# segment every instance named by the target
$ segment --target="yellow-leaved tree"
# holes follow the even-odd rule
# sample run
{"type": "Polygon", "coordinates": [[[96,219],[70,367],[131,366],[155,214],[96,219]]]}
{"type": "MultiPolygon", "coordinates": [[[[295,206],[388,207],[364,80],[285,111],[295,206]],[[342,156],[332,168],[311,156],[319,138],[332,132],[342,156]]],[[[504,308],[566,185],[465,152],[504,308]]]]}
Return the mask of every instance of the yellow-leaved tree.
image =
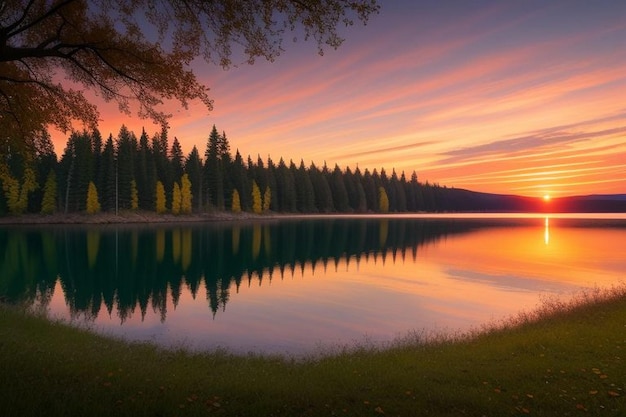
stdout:
{"type": "Polygon", "coordinates": [[[137,210],[138,208],[138,193],[136,181],[133,178],[131,181],[131,209],[133,210],[137,210]]]}
{"type": "Polygon", "coordinates": [[[240,197],[239,193],[237,189],[233,189],[232,196],[232,201],[231,208],[232,212],[236,213],[240,213],[241,211],[241,206],[240,197]]]}
{"type": "Polygon", "coordinates": [[[185,173],[181,178],[181,212],[187,214],[192,213],[192,201],[193,197],[191,187],[191,182],[187,173],[185,173]]]}
{"type": "Polygon", "coordinates": [[[166,212],[166,201],[165,190],[163,185],[161,181],[157,181],[156,185],[155,196],[155,207],[157,214],[161,214],[166,212]]]}
{"type": "Polygon", "coordinates": [[[51,214],[55,212],[57,204],[56,202],[57,198],[57,186],[56,175],[54,170],[50,170],[48,175],[44,186],[43,193],[41,208],[41,214],[51,214]]]}
{"type": "Polygon", "coordinates": [[[255,180],[253,180],[252,185],[251,198],[252,196],[252,209],[253,213],[258,214],[262,213],[262,204],[261,193],[259,188],[255,180]]]}
{"type": "Polygon", "coordinates": [[[380,185],[379,190],[379,211],[383,213],[387,213],[389,210],[389,201],[387,193],[384,187],[380,185]]]}
{"type": "Polygon", "coordinates": [[[270,210],[271,204],[272,194],[269,185],[267,185],[265,190],[263,198],[263,212],[266,212],[270,210]]]}
{"type": "Polygon", "coordinates": [[[88,187],[87,193],[86,210],[88,214],[94,214],[100,212],[101,208],[98,198],[98,194],[97,189],[93,181],[90,181],[88,187]]]}
{"type": "Polygon", "coordinates": [[[180,214],[181,210],[181,192],[179,184],[176,182],[174,182],[172,195],[171,212],[176,215],[180,214]]]}
{"type": "Polygon", "coordinates": [[[38,188],[35,172],[29,165],[24,168],[23,177],[21,181],[10,173],[6,164],[0,164],[0,181],[5,194],[7,207],[11,214],[21,214],[26,211],[28,204],[28,197],[30,193],[38,188]]]}

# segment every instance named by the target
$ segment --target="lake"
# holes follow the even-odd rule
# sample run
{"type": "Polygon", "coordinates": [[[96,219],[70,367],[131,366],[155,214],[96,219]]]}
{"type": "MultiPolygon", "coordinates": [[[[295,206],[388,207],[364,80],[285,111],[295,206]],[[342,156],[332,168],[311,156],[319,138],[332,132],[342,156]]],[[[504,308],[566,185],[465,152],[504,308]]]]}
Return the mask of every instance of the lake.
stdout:
{"type": "Polygon", "coordinates": [[[155,224],[122,225],[0,226],[0,300],[11,304],[25,303],[46,314],[109,335],[166,346],[202,350],[226,349],[236,353],[317,354],[355,345],[383,346],[410,333],[454,332],[468,330],[538,306],[543,298],[555,296],[566,298],[583,288],[606,287],[622,282],[626,269],[626,215],[514,215],[311,216],[268,220],[165,225],[155,224]]]}

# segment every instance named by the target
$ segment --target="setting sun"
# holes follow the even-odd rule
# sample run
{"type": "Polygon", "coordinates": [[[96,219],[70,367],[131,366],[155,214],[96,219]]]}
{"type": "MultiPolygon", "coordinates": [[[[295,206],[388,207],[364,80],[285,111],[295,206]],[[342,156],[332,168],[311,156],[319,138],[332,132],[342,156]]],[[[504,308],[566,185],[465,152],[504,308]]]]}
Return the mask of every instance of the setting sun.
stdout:
{"type": "Polygon", "coordinates": [[[549,194],[545,194],[543,197],[543,200],[546,202],[550,201],[551,198],[549,194]]]}

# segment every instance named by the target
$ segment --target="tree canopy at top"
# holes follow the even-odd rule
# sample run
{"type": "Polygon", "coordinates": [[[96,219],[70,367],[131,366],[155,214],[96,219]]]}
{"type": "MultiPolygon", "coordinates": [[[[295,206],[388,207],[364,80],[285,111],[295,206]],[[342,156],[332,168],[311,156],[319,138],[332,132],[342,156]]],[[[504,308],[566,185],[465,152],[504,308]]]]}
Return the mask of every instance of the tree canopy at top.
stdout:
{"type": "MultiPolygon", "coordinates": [[[[10,146],[30,147],[36,135],[50,124],[66,132],[76,120],[93,129],[98,121],[98,108],[83,95],[84,88],[92,91],[107,101],[115,101],[122,112],[130,113],[130,102],[137,102],[139,115],[164,124],[168,116],[158,107],[165,100],[178,100],[185,109],[191,100],[201,100],[210,112],[213,104],[206,87],[200,83],[190,68],[191,61],[201,56],[206,62],[231,67],[234,54],[241,52],[244,61],[251,63],[260,57],[273,61],[283,49],[282,42],[287,33],[298,30],[307,39],[314,38],[321,54],[325,46],[336,48],[343,42],[337,31],[341,24],[352,25],[356,19],[364,22],[379,9],[376,0],[10,0],[0,0],[0,141],[10,146]]],[[[6,152],[7,146],[3,145],[0,155],[6,152]]]]}

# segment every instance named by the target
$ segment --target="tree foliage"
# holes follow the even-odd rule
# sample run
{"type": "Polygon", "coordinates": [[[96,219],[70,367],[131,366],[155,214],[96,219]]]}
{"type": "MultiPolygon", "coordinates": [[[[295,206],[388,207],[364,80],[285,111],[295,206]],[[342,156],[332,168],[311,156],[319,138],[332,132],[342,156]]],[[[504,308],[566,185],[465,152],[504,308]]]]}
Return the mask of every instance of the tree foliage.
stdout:
{"type": "Polygon", "coordinates": [[[188,174],[185,173],[181,178],[181,213],[187,214],[192,212],[192,201],[193,197],[192,193],[191,184],[188,174]]]}
{"type": "Polygon", "coordinates": [[[237,189],[233,189],[232,195],[231,210],[231,211],[235,213],[239,213],[242,211],[241,206],[239,193],[237,189]]]}
{"type": "Polygon", "coordinates": [[[265,190],[264,192],[263,199],[262,211],[265,212],[269,211],[271,206],[272,200],[272,192],[269,185],[268,185],[265,190]]]}
{"type": "Polygon", "coordinates": [[[321,52],[324,46],[337,47],[343,42],[337,31],[340,24],[351,25],[357,20],[365,22],[370,15],[379,11],[375,0],[321,0],[313,2],[294,0],[240,0],[218,1],[188,0],[163,0],[156,3],[150,0],[14,0],[0,2],[0,135],[19,143],[30,141],[34,133],[51,124],[65,131],[69,130],[74,120],[82,121],[90,128],[96,128],[99,111],[86,99],[83,89],[87,88],[106,100],[116,102],[122,112],[129,114],[135,105],[139,115],[164,124],[169,116],[160,107],[165,100],[177,100],[185,109],[191,100],[200,100],[210,112],[212,105],[207,86],[202,85],[191,70],[191,62],[199,56],[210,63],[228,67],[242,60],[249,63],[260,57],[273,61],[283,49],[283,39],[288,33],[297,31],[316,41],[321,52]]]}
{"type": "Polygon", "coordinates": [[[166,212],[166,201],[165,190],[163,185],[161,181],[157,181],[156,185],[155,196],[156,201],[155,202],[155,207],[157,214],[161,214],[166,212]]]}
{"type": "Polygon", "coordinates": [[[8,170],[6,166],[0,165],[0,181],[2,184],[2,188],[5,193],[7,207],[10,213],[15,214],[22,214],[27,210],[29,194],[33,191],[38,188],[35,173],[29,165],[24,168],[21,180],[13,176],[8,170]]]}
{"type": "Polygon", "coordinates": [[[131,182],[130,192],[131,194],[131,204],[130,206],[131,210],[137,210],[139,207],[139,200],[138,195],[137,184],[134,178],[131,182]]]}
{"type": "Polygon", "coordinates": [[[387,192],[383,186],[379,186],[379,211],[383,213],[387,213],[389,210],[390,204],[387,192]]]}
{"type": "Polygon", "coordinates": [[[56,175],[54,170],[50,170],[44,186],[43,193],[41,208],[41,214],[51,214],[56,211],[57,189],[56,175]]]}
{"type": "Polygon", "coordinates": [[[217,209],[217,202],[222,202],[224,210],[237,207],[242,211],[261,213],[269,211],[301,213],[403,212],[459,210],[480,210],[482,203],[457,192],[419,181],[415,172],[409,177],[392,169],[389,178],[384,168],[374,171],[335,167],[331,172],[325,164],[320,170],[313,162],[307,169],[302,160],[298,168],[291,160],[288,166],[283,159],[276,166],[269,157],[265,162],[260,157],[254,162],[249,155],[245,161],[238,150],[231,160],[228,140],[213,127],[211,135],[215,140],[208,150],[209,159],[203,162],[195,146],[187,157],[181,156],[182,151],[167,152],[179,146],[168,146],[166,129],[154,135],[151,142],[144,130],[138,142],[134,133],[122,126],[116,141],[111,135],[104,143],[97,131],[70,134],[62,159],[58,162],[53,150],[46,150],[46,140],[42,138],[42,151],[32,160],[19,153],[11,153],[5,164],[0,167],[0,212],[50,212],[61,206],[69,212],[81,212],[87,208],[89,183],[94,182],[102,209],[110,212],[116,208],[154,210],[163,214],[169,207],[175,214],[217,209]],[[194,204],[206,195],[211,196],[210,204],[194,204]],[[182,160],[184,173],[179,177],[173,175],[182,160]],[[56,175],[55,190],[48,179],[50,175],[56,175]],[[205,181],[203,173],[208,174],[211,181],[205,181]],[[163,181],[170,181],[169,189],[163,181]]]}
{"type": "Polygon", "coordinates": [[[252,183],[252,192],[251,190],[252,196],[252,209],[253,213],[258,214],[262,213],[262,200],[260,190],[255,180],[253,180],[252,183]]]}
{"type": "Polygon", "coordinates": [[[98,193],[95,185],[93,182],[89,182],[88,186],[86,206],[86,210],[88,214],[94,214],[100,212],[101,208],[98,198],[98,193]]]}
{"type": "Polygon", "coordinates": [[[173,188],[172,198],[171,205],[171,212],[176,215],[180,214],[181,210],[181,205],[182,199],[181,192],[179,184],[175,181],[173,188]]]}

